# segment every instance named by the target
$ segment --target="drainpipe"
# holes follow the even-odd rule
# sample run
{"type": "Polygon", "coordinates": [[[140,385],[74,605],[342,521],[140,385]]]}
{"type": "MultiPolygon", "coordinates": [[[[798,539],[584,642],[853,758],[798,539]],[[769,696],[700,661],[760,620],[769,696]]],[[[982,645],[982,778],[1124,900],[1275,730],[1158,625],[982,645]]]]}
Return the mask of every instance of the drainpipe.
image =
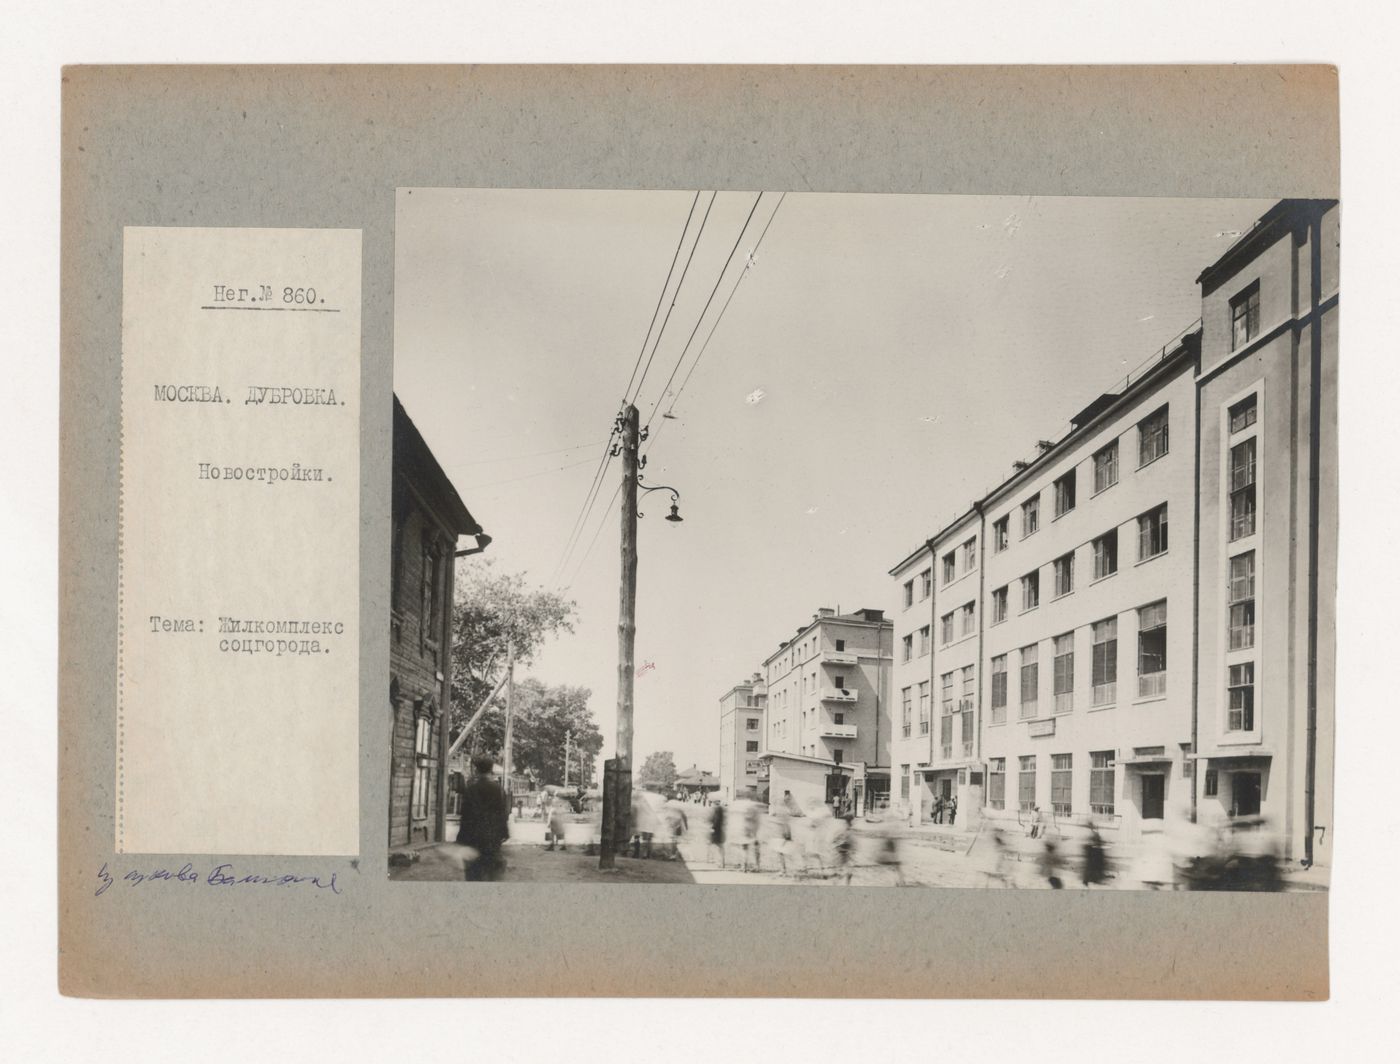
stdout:
{"type": "Polygon", "coordinates": [[[1322,343],[1320,314],[1321,290],[1321,211],[1315,213],[1310,224],[1310,328],[1309,475],[1308,550],[1307,715],[1305,757],[1304,867],[1311,867],[1314,861],[1317,705],[1317,667],[1319,576],[1320,456],[1322,343]]]}
{"type": "Polygon", "coordinates": [[[977,612],[978,624],[976,670],[976,705],[977,721],[975,735],[975,764],[984,771],[983,798],[985,803],[986,789],[986,775],[981,743],[984,725],[983,714],[983,690],[985,685],[984,666],[984,646],[983,637],[985,622],[985,563],[987,558],[985,532],[985,514],[982,503],[980,499],[972,504],[978,515],[979,579],[978,583],[977,612]]]}
{"type": "Polygon", "coordinates": [[[1196,345],[1195,368],[1195,423],[1193,515],[1193,567],[1192,571],[1193,613],[1191,720],[1190,724],[1191,752],[1196,758],[1193,766],[1190,811],[1192,824],[1198,822],[1198,797],[1201,784],[1200,777],[1201,767],[1199,730],[1200,644],[1199,623],[1201,614],[1200,575],[1201,530],[1200,509],[1201,457],[1202,385],[1200,381],[1201,353],[1204,342],[1204,325],[1201,336],[1196,345]]]}

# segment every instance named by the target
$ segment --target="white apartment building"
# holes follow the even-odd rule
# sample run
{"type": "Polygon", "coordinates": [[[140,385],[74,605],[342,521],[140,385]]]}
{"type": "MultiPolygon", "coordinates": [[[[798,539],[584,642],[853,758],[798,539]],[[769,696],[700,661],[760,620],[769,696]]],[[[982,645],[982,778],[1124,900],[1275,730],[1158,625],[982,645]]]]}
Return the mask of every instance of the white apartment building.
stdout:
{"type": "Polygon", "coordinates": [[[788,793],[800,803],[829,800],[834,791],[850,791],[859,811],[888,801],[890,782],[890,670],[892,626],[881,610],[865,609],[843,615],[824,607],[762,663],[767,697],[767,726],[762,761],[767,770],[770,802],[781,802],[788,793]]]}
{"type": "Polygon", "coordinates": [[[1195,393],[1193,377],[1199,334],[1193,331],[1116,393],[1102,395],[1072,419],[1072,430],[980,502],[987,528],[985,631],[980,663],[985,676],[982,754],[987,766],[985,816],[1002,821],[1024,820],[1038,808],[1063,830],[1092,821],[1109,836],[1135,838],[1144,822],[1163,820],[1169,805],[1190,806],[1193,608],[1191,531],[1195,514],[1195,393]]]}
{"type": "Polygon", "coordinates": [[[756,673],[752,678],[734,686],[720,698],[719,707],[720,740],[719,761],[719,799],[727,803],[749,791],[761,797],[767,781],[762,778],[761,756],[764,731],[764,710],[766,702],[766,689],[761,675],[756,673]]]}
{"type": "Polygon", "coordinates": [[[1337,351],[1339,211],[1335,201],[1281,201],[1201,276],[1203,335],[1198,379],[1200,422],[1197,741],[1199,760],[1197,810],[1201,822],[1262,816],[1285,840],[1287,858],[1310,864],[1331,864],[1337,548],[1337,351]]]}
{"type": "Polygon", "coordinates": [[[919,783],[915,780],[930,761],[931,724],[934,555],[927,541],[889,571],[898,586],[898,605],[894,612],[893,631],[891,760],[893,772],[890,802],[901,820],[917,819],[919,783]]]}

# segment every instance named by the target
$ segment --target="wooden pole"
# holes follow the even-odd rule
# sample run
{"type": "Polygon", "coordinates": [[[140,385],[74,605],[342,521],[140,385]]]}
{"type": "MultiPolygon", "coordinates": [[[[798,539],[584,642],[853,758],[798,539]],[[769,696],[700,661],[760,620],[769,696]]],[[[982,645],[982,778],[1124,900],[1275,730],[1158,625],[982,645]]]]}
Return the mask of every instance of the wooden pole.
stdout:
{"type": "Polygon", "coordinates": [[[616,740],[616,759],[618,763],[618,781],[614,801],[609,803],[605,792],[604,820],[612,825],[613,830],[607,834],[617,845],[604,845],[600,858],[600,868],[614,868],[615,849],[630,839],[631,777],[633,734],[633,702],[636,580],[637,576],[637,507],[638,485],[639,413],[635,405],[627,404],[622,416],[621,453],[623,468],[621,499],[621,581],[619,605],[618,639],[619,649],[616,740]]]}
{"type": "Polygon", "coordinates": [[[514,679],[514,649],[513,640],[508,640],[508,656],[506,690],[506,709],[502,759],[504,791],[508,799],[513,799],[512,790],[513,701],[514,679]]]}

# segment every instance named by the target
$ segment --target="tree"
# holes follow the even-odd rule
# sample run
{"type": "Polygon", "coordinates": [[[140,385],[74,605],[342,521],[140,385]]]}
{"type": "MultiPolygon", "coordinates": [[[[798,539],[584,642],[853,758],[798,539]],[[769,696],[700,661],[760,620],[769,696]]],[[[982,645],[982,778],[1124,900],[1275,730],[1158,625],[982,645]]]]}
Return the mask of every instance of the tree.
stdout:
{"type": "MultiPolygon", "coordinates": [[[[569,783],[588,784],[592,777],[592,763],[603,747],[603,739],[588,703],[591,693],[587,688],[566,685],[550,686],[531,676],[517,682],[515,688],[512,758],[515,773],[531,775],[541,785],[563,783],[566,742],[570,751],[569,783]]],[[[474,729],[466,744],[473,754],[500,759],[504,740],[504,696],[498,697],[474,729]]]]}
{"type": "Polygon", "coordinates": [[[504,675],[512,640],[517,666],[528,666],[547,639],[563,633],[572,633],[577,610],[576,602],[545,588],[527,586],[524,574],[499,571],[493,558],[457,567],[453,607],[452,699],[450,733],[455,738],[504,675]]]}
{"type": "Polygon", "coordinates": [[[647,756],[638,773],[638,785],[668,792],[674,788],[677,773],[672,751],[658,751],[647,756]]]}

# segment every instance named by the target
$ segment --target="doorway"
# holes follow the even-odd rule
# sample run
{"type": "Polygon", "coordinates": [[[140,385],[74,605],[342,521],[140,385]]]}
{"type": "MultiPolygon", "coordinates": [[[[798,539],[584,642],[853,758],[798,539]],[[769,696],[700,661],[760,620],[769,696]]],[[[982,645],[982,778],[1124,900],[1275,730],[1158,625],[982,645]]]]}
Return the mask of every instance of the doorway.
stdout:
{"type": "Polygon", "coordinates": [[[1258,816],[1261,808],[1261,774],[1257,772],[1234,772],[1232,776],[1232,799],[1231,816],[1258,816]]]}
{"type": "Polygon", "coordinates": [[[1140,815],[1143,820],[1159,820],[1164,819],[1165,775],[1158,773],[1141,775],[1141,788],[1140,815]]]}

